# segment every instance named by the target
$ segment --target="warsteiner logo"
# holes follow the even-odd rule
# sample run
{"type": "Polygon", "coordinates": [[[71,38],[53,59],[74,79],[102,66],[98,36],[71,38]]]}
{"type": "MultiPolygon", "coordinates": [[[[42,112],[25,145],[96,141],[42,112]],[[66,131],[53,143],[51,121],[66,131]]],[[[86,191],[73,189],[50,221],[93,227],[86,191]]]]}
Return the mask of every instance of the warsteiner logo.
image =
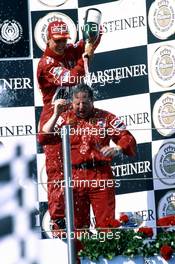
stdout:
{"type": "Polygon", "coordinates": [[[15,20],[6,20],[1,24],[0,25],[0,40],[3,42],[7,44],[12,44],[16,43],[21,39],[23,31],[21,26],[20,23],[15,20]]]}
{"type": "Polygon", "coordinates": [[[155,127],[160,134],[164,136],[169,136],[175,133],[175,94],[171,93],[166,93],[162,95],[156,102],[153,109],[153,120],[155,127]]]}
{"type": "Polygon", "coordinates": [[[159,218],[170,215],[174,215],[175,213],[175,191],[171,191],[167,193],[162,197],[162,198],[159,203],[158,208],[158,218],[159,218]]]}
{"type": "Polygon", "coordinates": [[[160,39],[167,39],[167,38],[175,33],[175,1],[173,0],[158,0],[153,2],[149,10],[148,19],[150,29],[153,35],[160,39]]]}
{"type": "Polygon", "coordinates": [[[166,143],[161,146],[156,156],[154,165],[155,167],[155,171],[157,176],[160,180],[162,182],[167,185],[171,185],[175,184],[175,157],[174,159],[175,153],[175,143],[171,142],[167,143],[166,143]]]}
{"type": "Polygon", "coordinates": [[[151,73],[154,80],[157,83],[161,86],[164,87],[170,87],[175,84],[175,48],[167,45],[168,46],[163,46],[157,49],[152,58],[151,67],[151,73]]]}

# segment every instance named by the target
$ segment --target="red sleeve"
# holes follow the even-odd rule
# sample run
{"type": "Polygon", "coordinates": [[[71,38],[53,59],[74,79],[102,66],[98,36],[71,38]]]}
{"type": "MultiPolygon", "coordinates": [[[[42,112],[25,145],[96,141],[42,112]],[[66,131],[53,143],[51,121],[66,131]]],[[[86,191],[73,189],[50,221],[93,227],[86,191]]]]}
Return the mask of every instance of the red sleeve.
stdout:
{"type": "Polygon", "coordinates": [[[37,139],[38,143],[42,145],[46,145],[48,144],[50,145],[55,144],[60,142],[60,137],[57,135],[44,133],[42,130],[43,126],[49,119],[52,115],[53,113],[53,109],[52,105],[48,105],[44,106],[40,116],[40,120],[38,126],[38,130],[37,139]]]}
{"type": "Polygon", "coordinates": [[[115,115],[109,114],[108,117],[108,127],[113,129],[113,132],[111,136],[112,141],[117,145],[118,145],[122,148],[123,154],[130,156],[135,156],[136,154],[136,141],[132,134],[127,130],[125,124],[117,117],[115,115]]]}
{"type": "Polygon", "coordinates": [[[136,141],[134,137],[132,135],[128,130],[122,130],[124,131],[120,131],[120,133],[117,137],[116,139],[115,136],[112,140],[118,145],[122,148],[123,154],[130,156],[135,156],[136,154],[136,141]]]}
{"type": "Polygon", "coordinates": [[[73,52],[75,54],[77,59],[80,59],[81,58],[83,53],[84,53],[85,45],[85,43],[82,38],[81,40],[76,43],[77,44],[72,45],[73,49],[72,53],[73,52]]]}

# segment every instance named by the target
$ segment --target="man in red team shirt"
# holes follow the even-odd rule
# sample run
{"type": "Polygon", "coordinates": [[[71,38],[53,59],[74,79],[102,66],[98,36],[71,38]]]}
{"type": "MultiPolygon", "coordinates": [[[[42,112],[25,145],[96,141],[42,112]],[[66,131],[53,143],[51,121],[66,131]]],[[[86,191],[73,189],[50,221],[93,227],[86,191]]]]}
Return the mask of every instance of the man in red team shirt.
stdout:
{"type": "MultiPolygon", "coordinates": [[[[46,49],[38,64],[37,75],[38,82],[40,91],[41,91],[44,105],[40,117],[39,126],[39,130],[48,119],[52,116],[54,108],[53,105],[54,101],[59,98],[69,98],[70,87],[71,87],[80,82],[85,73],[84,64],[84,56],[87,55],[91,58],[95,49],[99,42],[99,39],[95,45],[90,43],[86,44],[81,40],[74,45],[66,43],[70,36],[67,25],[62,21],[53,21],[48,26],[48,40],[46,49]]],[[[54,183],[63,178],[63,171],[62,158],[60,155],[61,146],[59,142],[54,140],[48,140],[43,146],[46,158],[46,170],[48,178],[48,208],[51,220],[51,226],[53,231],[61,228],[65,228],[64,197],[63,190],[54,183]]],[[[61,111],[65,111],[70,105],[60,108],[61,111]]]]}
{"type": "Polygon", "coordinates": [[[47,139],[61,141],[60,133],[60,129],[63,125],[68,124],[71,126],[70,132],[71,148],[72,174],[74,182],[73,195],[74,193],[74,210],[75,228],[87,228],[90,224],[90,203],[92,206],[97,227],[103,226],[106,221],[115,219],[115,187],[113,181],[112,171],[110,165],[113,157],[121,153],[130,156],[134,156],[136,151],[136,141],[130,132],[126,128],[122,121],[117,117],[111,113],[94,107],[93,102],[93,94],[91,89],[85,84],[79,84],[73,91],[73,101],[72,106],[73,108],[61,113],[60,108],[61,104],[64,108],[65,100],[58,100],[55,104],[55,109],[53,114],[49,120],[43,125],[42,130],[45,134],[40,136],[40,141],[43,142],[47,139]],[[116,147],[110,147],[109,144],[111,140],[115,143],[116,147]],[[105,184],[102,189],[100,183],[105,180],[105,184]],[[47,134],[54,131],[58,132],[55,135],[47,134]]]}

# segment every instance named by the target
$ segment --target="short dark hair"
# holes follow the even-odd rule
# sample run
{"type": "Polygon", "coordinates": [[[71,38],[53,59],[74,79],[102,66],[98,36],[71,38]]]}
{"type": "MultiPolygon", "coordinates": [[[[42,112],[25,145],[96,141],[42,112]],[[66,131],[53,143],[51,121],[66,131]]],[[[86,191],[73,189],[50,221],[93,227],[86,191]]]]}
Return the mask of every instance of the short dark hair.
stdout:
{"type": "Polygon", "coordinates": [[[89,98],[90,98],[91,101],[93,101],[93,90],[86,84],[83,83],[79,84],[72,89],[73,95],[73,96],[77,96],[75,95],[81,92],[87,93],[89,98]]]}

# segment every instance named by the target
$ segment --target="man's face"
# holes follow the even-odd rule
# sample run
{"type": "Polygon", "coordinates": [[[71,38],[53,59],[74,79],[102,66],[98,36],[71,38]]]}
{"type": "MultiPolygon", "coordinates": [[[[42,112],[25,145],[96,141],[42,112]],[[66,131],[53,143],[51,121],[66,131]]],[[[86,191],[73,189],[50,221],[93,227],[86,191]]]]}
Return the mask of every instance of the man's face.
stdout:
{"type": "Polygon", "coordinates": [[[67,40],[66,38],[62,38],[62,39],[55,40],[51,39],[48,40],[49,48],[54,52],[59,55],[63,55],[64,53],[65,47],[66,49],[67,40]]]}
{"type": "Polygon", "coordinates": [[[73,108],[77,116],[81,118],[85,118],[89,116],[91,114],[93,107],[93,101],[88,97],[88,93],[84,92],[79,92],[79,93],[73,96],[73,108]]]}

